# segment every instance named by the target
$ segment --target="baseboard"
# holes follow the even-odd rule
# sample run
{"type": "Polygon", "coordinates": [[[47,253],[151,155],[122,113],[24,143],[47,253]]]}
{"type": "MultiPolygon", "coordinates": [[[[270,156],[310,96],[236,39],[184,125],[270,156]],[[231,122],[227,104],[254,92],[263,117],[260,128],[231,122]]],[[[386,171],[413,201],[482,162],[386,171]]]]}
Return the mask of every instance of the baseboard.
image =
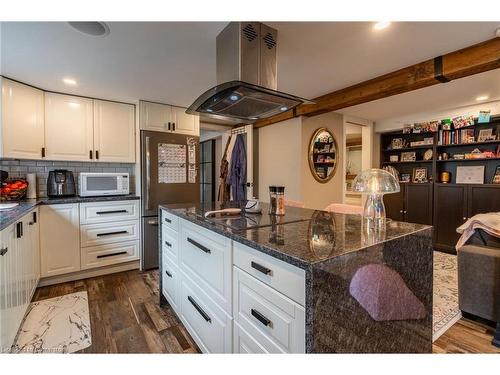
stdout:
{"type": "Polygon", "coordinates": [[[39,281],[38,287],[47,286],[67,282],[105,275],[115,273],[141,268],[138,260],[134,260],[134,261],[121,264],[112,265],[89,270],[85,270],[68,274],[54,276],[43,278],[39,281]]]}
{"type": "Polygon", "coordinates": [[[462,315],[462,314],[460,311],[456,316],[452,318],[449,322],[434,333],[433,334],[432,341],[434,342],[450,328],[459,320],[461,319],[462,315]]]}

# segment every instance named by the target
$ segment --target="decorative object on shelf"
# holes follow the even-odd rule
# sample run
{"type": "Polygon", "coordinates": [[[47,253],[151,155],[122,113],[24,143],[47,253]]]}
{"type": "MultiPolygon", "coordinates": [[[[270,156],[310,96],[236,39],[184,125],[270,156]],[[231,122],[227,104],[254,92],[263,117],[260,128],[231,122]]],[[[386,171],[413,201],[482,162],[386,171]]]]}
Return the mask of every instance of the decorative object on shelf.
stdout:
{"type": "Polygon", "coordinates": [[[445,119],[441,121],[441,129],[444,130],[451,130],[451,127],[452,123],[451,119],[445,119]]]}
{"type": "Polygon", "coordinates": [[[477,141],[479,142],[483,142],[493,140],[495,140],[495,136],[493,134],[493,129],[491,128],[489,129],[481,129],[479,132],[478,139],[477,141]]]}
{"type": "Polygon", "coordinates": [[[395,193],[400,191],[400,187],[399,183],[395,177],[385,170],[373,168],[363,171],[357,175],[352,184],[352,191],[367,194],[367,198],[365,204],[363,214],[363,219],[369,227],[380,228],[385,226],[386,220],[385,207],[383,201],[383,195],[389,193],[395,193]]]}
{"type": "Polygon", "coordinates": [[[485,166],[483,165],[481,166],[457,166],[456,175],[456,183],[471,184],[484,184],[484,174],[485,166]]]}
{"type": "Polygon", "coordinates": [[[486,123],[490,122],[490,118],[491,110],[486,111],[482,110],[484,111],[479,111],[478,122],[479,123],[486,123]]]}
{"type": "Polygon", "coordinates": [[[424,183],[428,182],[427,175],[427,168],[423,167],[416,167],[418,168],[413,168],[412,175],[412,182],[415,183],[424,183]]]}
{"type": "Polygon", "coordinates": [[[399,156],[397,155],[390,155],[389,158],[390,162],[398,162],[399,160],[399,156]]]}
{"type": "Polygon", "coordinates": [[[442,160],[448,160],[449,157],[448,153],[444,152],[441,154],[441,155],[442,160]]]}
{"type": "Polygon", "coordinates": [[[402,172],[400,181],[403,182],[410,182],[411,180],[411,175],[408,173],[403,173],[402,172]]]}
{"type": "Polygon", "coordinates": [[[451,178],[450,172],[446,171],[442,171],[440,174],[440,182],[443,183],[449,183],[451,178]]]}
{"type": "Polygon", "coordinates": [[[405,124],[403,127],[403,134],[408,134],[412,132],[412,126],[413,128],[412,124],[405,124]]]}
{"type": "Polygon", "coordinates": [[[477,148],[476,148],[469,153],[467,153],[464,155],[465,159],[478,159],[483,158],[483,155],[481,151],[477,148]]]}
{"type": "Polygon", "coordinates": [[[397,169],[392,166],[388,165],[389,166],[384,166],[382,169],[388,172],[392,175],[398,180],[399,180],[399,173],[397,169]]]}
{"type": "Polygon", "coordinates": [[[402,149],[404,147],[403,140],[402,138],[393,138],[391,142],[391,149],[402,149]]]}
{"type": "Polygon", "coordinates": [[[454,154],[453,157],[454,160],[461,160],[465,159],[465,155],[463,154],[454,154]]]}
{"type": "Polygon", "coordinates": [[[422,132],[422,124],[420,123],[415,123],[413,127],[413,133],[418,134],[422,132]]]}
{"type": "Polygon", "coordinates": [[[425,151],[424,156],[423,155],[424,160],[428,161],[432,159],[433,155],[433,150],[431,149],[429,149],[425,151]]]}
{"type": "Polygon", "coordinates": [[[325,128],[319,128],[312,135],[309,146],[309,153],[308,157],[310,170],[314,178],[321,183],[326,183],[334,176],[337,164],[337,158],[336,158],[338,149],[336,141],[329,129],[325,128]]]}
{"type": "Polygon", "coordinates": [[[452,121],[454,128],[457,129],[467,126],[474,125],[474,117],[472,116],[460,116],[452,118],[452,121]]]}
{"type": "Polygon", "coordinates": [[[416,161],[416,153],[414,152],[402,152],[401,155],[401,161],[407,162],[410,161],[416,161]]]}
{"type": "Polygon", "coordinates": [[[500,184],[500,165],[498,165],[495,170],[495,173],[492,179],[492,184],[500,184]]]}

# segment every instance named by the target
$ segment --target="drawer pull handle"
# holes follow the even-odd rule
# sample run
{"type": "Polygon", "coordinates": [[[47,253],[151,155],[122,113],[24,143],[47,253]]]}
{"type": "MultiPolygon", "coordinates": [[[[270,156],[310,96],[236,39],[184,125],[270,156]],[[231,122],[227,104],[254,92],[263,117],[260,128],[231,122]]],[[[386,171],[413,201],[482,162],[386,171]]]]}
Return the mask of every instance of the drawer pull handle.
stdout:
{"type": "Polygon", "coordinates": [[[129,232],[127,231],[124,230],[124,231],[109,232],[105,233],[98,233],[96,236],[98,237],[114,235],[121,234],[125,234],[129,232]]]}
{"type": "Polygon", "coordinates": [[[210,323],[211,323],[211,319],[208,314],[206,314],[204,310],[197,304],[191,296],[188,296],[188,300],[194,307],[204,319],[206,321],[210,323]]]}
{"type": "Polygon", "coordinates": [[[104,258],[114,256],[120,255],[127,254],[127,251],[123,251],[114,253],[107,254],[97,255],[98,260],[100,258],[104,258]]]}
{"type": "Polygon", "coordinates": [[[167,247],[172,247],[172,244],[170,242],[166,241],[165,240],[165,245],[169,246],[167,247]]]}
{"type": "Polygon", "coordinates": [[[251,263],[251,267],[257,270],[262,273],[266,274],[267,275],[271,275],[272,271],[272,270],[265,267],[257,263],[252,261],[251,263]]]}
{"type": "Polygon", "coordinates": [[[167,218],[165,218],[165,222],[170,223],[172,222],[171,219],[167,218]]]}
{"type": "Polygon", "coordinates": [[[165,274],[170,278],[172,278],[172,274],[166,270],[165,269],[165,274]]]}
{"type": "Polygon", "coordinates": [[[272,322],[267,318],[255,309],[251,309],[251,314],[264,325],[266,326],[270,326],[272,322]]]}
{"type": "Polygon", "coordinates": [[[129,212],[126,210],[113,210],[111,211],[100,211],[95,213],[99,215],[108,214],[125,213],[129,212]]]}
{"type": "Polygon", "coordinates": [[[208,254],[212,253],[211,252],[211,250],[206,247],[205,246],[190,238],[187,238],[187,241],[195,246],[204,252],[208,254]]]}
{"type": "Polygon", "coordinates": [[[3,256],[8,252],[8,248],[4,248],[0,249],[0,256],[3,256]]]}

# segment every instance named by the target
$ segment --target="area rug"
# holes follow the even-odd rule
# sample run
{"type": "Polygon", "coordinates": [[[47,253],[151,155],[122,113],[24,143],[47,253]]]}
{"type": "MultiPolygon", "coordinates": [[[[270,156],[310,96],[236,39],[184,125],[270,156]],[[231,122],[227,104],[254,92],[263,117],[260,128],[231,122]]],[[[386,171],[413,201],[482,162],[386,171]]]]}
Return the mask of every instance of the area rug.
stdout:
{"type": "Polygon", "coordinates": [[[15,343],[11,351],[13,353],[72,353],[83,349],[91,345],[91,335],[89,311],[88,298],[87,292],[78,292],[31,303],[17,336],[15,343]]]}
{"type": "Polygon", "coordinates": [[[461,311],[459,310],[458,299],[457,256],[436,251],[434,251],[434,267],[433,300],[433,342],[438,338],[456,322],[461,318],[461,311]]]}

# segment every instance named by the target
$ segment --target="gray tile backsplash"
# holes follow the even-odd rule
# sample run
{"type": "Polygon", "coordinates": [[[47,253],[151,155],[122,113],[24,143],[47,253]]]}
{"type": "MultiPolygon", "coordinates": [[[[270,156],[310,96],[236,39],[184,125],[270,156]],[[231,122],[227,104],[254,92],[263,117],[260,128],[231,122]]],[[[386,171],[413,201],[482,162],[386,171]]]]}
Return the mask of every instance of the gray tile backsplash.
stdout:
{"type": "Polygon", "coordinates": [[[127,163],[83,162],[59,161],[45,161],[29,160],[7,159],[0,158],[0,169],[8,172],[10,177],[15,177],[24,178],[27,173],[37,173],[37,191],[39,197],[47,197],[47,183],[48,172],[55,169],[66,169],[73,172],[78,192],[78,176],[80,172],[122,172],[130,174],[130,190],[131,194],[135,194],[135,165],[127,163]]]}

